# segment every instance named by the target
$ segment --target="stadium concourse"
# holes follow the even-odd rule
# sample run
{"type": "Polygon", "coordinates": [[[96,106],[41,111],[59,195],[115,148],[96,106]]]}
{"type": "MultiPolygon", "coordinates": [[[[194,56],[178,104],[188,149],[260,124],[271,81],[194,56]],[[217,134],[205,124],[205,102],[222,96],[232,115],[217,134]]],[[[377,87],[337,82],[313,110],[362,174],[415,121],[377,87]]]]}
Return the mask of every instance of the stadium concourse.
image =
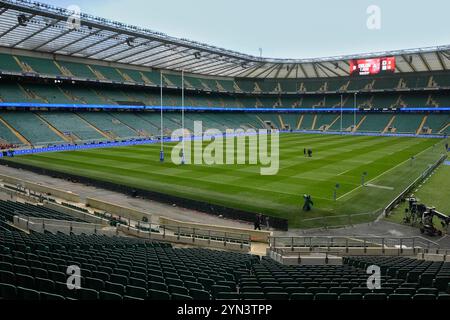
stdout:
{"type": "MultiPolygon", "coordinates": [[[[443,225],[436,228],[418,223],[400,224],[402,218],[386,219],[409,196],[420,189],[447,157],[450,122],[450,46],[445,46],[315,59],[275,59],[256,57],[81,13],[79,27],[66,29],[71,11],[26,0],[0,0],[0,238],[0,299],[11,300],[365,300],[389,301],[450,300],[450,267],[447,211],[439,216],[443,225]],[[169,160],[174,143],[164,142],[179,129],[194,131],[196,121],[202,121],[203,130],[243,129],[251,133],[261,129],[280,134],[280,167],[277,175],[266,177],[249,164],[177,165],[169,160]],[[381,287],[367,286],[368,266],[379,266],[381,287]],[[302,211],[302,198],[312,199],[312,211],[302,211]]],[[[448,202],[444,180],[432,198],[448,202]]],[[[252,151],[261,152],[261,144],[252,151]]]]}

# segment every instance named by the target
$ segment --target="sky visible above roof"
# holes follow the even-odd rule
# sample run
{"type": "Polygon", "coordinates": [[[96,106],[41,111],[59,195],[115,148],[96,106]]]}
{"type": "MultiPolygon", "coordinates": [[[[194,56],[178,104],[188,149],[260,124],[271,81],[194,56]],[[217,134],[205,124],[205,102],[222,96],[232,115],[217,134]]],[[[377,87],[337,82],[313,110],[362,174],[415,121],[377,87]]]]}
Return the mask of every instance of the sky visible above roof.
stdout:
{"type": "Polygon", "coordinates": [[[262,48],[262,56],[273,58],[311,58],[384,51],[425,47],[450,44],[450,20],[447,15],[450,10],[450,0],[411,1],[403,0],[390,1],[386,0],[316,0],[312,1],[290,0],[271,1],[267,0],[166,0],[162,1],[148,0],[40,0],[42,2],[65,8],[71,5],[79,6],[82,12],[162,32],[174,37],[185,38],[252,55],[259,56],[262,48]]]}

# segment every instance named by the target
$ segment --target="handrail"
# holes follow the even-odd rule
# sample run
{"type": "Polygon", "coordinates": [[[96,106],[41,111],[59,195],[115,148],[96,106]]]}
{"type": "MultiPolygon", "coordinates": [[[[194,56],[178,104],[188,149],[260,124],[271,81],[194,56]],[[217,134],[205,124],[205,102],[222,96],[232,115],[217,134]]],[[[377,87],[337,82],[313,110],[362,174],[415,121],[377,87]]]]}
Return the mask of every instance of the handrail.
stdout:
{"type": "Polygon", "coordinates": [[[428,249],[432,248],[440,248],[440,244],[422,237],[377,237],[339,236],[271,236],[269,239],[269,247],[273,250],[287,250],[294,251],[295,248],[307,248],[311,251],[315,248],[324,248],[343,247],[347,248],[352,247],[367,248],[371,247],[392,248],[398,248],[401,250],[404,248],[410,248],[415,249],[424,248],[428,249]]]}

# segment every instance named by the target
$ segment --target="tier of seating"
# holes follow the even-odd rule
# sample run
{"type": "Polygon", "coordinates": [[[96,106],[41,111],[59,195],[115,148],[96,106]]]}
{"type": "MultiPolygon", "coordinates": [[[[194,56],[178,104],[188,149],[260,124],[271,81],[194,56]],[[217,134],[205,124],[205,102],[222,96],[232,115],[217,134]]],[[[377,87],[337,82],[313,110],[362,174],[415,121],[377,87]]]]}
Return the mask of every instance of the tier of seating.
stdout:
{"type": "MultiPolygon", "coordinates": [[[[137,89],[91,87],[48,84],[24,84],[5,82],[0,82],[0,102],[25,103],[108,105],[136,105],[157,106],[161,105],[160,93],[156,91],[137,89]]],[[[227,95],[194,93],[190,92],[185,95],[185,106],[202,107],[259,108],[340,108],[341,104],[345,108],[351,108],[355,106],[353,95],[345,95],[342,101],[340,94],[288,95],[275,96],[259,95],[246,96],[240,95],[233,96],[227,95]]],[[[445,107],[450,106],[450,99],[448,94],[437,92],[431,93],[369,93],[359,94],[356,103],[356,107],[360,108],[445,107]]],[[[172,92],[165,92],[163,98],[163,106],[182,106],[181,94],[172,92]]]]}
{"type": "Polygon", "coordinates": [[[26,233],[1,229],[0,234],[0,299],[53,300],[198,300],[372,300],[449,300],[450,264],[441,262],[429,262],[399,257],[360,257],[344,258],[343,266],[284,266],[266,257],[262,259],[253,255],[196,248],[177,249],[165,244],[129,238],[99,236],[26,233]],[[381,289],[368,289],[366,267],[373,264],[381,266],[381,289]],[[69,280],[66,269],[70,266],[78,266],[81,272],[80,288],[71,291],[66,284],[77,284],[69,280]]]}
{"type": "MultiPolygon", "coordinates": [[[[219,79],[195,76],[186,76],[185,81],[186,88],[205,91],[222,92],[274,93],[289,92],[294,93],[377,89],[386,90],[440,87],[450,87],[450,77],[448,73],[423,73],[386,75],[381,77],[341,77],[321,79],[236,79],[219,79]]],[[[0,57],[0,72],[17,72],[36,73],[44,75],[59,76],[95,80],[108,80],[116,82],[132,82],[140,84],[160,85],[160,75],[158,71],[147,69],[133,69],[128,66],[124,67],[118,67],[89,62],[84,63],[58,59],[54,60],[48,58],[6,54],[2,53],[0,57]]],[[[163,86],[175,88],[181,88],[181,74],[163,73],[163,86]]]]}
{"type": "MultiPolygon", "coordinates": [[[[109,112],[80,111],[76,112],[62,111],[0,111],[0,141],[17,145],[23,144],[40,145],[72,143],[125,139],[159,136],[161,131],[161,120],[159,112],[144,111],[136,112],[123,111],[109,112]]],[[[448,134],[450,129],[448,125],[450,118],[448,114],[428,114],[357,113],[355,118],[354,113],[343,113],[342,118],[340,113],[320,113],[316,114],[300,113],[251,113],[185,112],[185,127],[194,133],[194,125],[195,121],[201,121],[203,131],[214,128],[223,132],[228,129],[251,129],[310,130],[339,131],[341,127],[345,131],[353,131],[356,125],[357,132],[382,132],[448,134]]],[[[163,117],[164,135],[170,135],[173,131],[182,128],[181,112],[165,112],[163,117]]]]}
{"type": "Polygon", "coordinates": [[[18,215],[28,217],[47,219],[54,220],[60,220],[76,222],[86,222],[83,220],[64,213],[41,206],[25,203],[9,201],[0,200],[0,216],[3,216],[6,221],[13,222],[13,216],[18,215]]]}
{"type": "Polygon", "coordinates": [[[32,144],[46,144],[64,142],[64,139],[59,135],[41,118],[36,114],[32,112],[25,111],[15,112],[4,111],[0,111],[0,118],[7,122],[13,129],[21,133],[19,134],[32,144]]]}

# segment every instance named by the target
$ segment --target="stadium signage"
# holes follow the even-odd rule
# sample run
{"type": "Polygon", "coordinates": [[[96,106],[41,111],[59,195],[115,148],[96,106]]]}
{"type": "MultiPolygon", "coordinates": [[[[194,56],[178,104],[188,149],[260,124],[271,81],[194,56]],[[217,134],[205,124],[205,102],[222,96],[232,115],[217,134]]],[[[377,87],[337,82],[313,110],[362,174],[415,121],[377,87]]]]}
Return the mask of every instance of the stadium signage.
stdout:
{"type": "Polygon", "coordinates": [[[350,75],[358,75],[362,76],[367,75],[374,75],[382,73],[391,73],[395,72],[396,64],[395,57],[380,57],[382,58],[360,59],[354,59],[349,61],[350,69],[350,75]]]}

